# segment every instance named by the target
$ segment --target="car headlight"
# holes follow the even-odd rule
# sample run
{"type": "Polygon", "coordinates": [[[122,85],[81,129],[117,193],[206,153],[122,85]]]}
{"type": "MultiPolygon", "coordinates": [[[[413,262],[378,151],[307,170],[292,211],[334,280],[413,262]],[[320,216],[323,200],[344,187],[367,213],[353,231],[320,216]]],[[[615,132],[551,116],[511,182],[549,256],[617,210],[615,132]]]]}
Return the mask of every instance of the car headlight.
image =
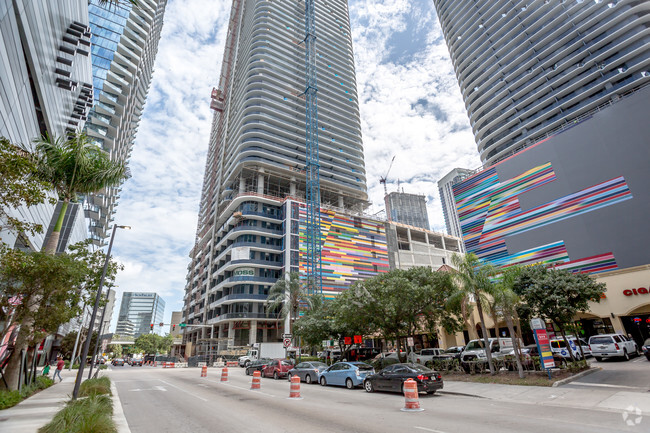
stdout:
{"type": "Polygon", "coordinates": [[[482,352],[480,352],[476,355],[480,358],[484,358],[488,357],[486,355],[486,353],[482,352]]]}

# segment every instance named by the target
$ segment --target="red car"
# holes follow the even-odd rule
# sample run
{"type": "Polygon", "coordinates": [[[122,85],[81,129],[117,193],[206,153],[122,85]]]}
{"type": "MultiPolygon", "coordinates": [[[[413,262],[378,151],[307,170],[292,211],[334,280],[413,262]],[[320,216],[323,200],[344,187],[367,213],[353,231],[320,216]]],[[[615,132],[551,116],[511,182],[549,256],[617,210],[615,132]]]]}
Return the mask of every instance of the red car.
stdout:
{"type": "Polygon", "coordinates": [[[279,359],[274,359],[264,367],[261,371],[262,377],[273,377],[274,379],[285,378],[288,376],[288,372],[293,368],[293,364],[288,360],[277,358],[279,359]]]}

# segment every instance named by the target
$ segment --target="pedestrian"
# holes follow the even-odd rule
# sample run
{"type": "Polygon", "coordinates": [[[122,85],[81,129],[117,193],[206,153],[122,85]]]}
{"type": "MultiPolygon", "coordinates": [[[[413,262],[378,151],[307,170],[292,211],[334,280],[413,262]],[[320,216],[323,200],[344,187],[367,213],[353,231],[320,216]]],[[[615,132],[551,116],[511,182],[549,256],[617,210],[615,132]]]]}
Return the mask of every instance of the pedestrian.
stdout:
{"type": "Polygon", "coordinates": [[[49,375],[50,365],[48,364],[47,363],[43,369],[42,374],[42,375],[48,377],[49,375]]]}
{"type": "Polygon", "coordinates": [[[58,356],[57,359],[56,369],[53,376],[53,380],[55,380],[58,374],[61,383],[62,380],[61,373],[63,369],[65,364],[61,356],[58,356]]]}

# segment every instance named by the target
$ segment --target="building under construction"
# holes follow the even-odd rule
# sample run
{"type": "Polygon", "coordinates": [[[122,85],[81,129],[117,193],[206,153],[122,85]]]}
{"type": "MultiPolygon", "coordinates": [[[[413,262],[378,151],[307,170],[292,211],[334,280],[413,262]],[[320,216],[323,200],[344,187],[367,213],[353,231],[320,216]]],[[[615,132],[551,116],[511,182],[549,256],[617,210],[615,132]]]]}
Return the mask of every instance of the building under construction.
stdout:
{"type": "Polygon", "coordinates": [[[319,289],[327,298],[346,288],[352,281],[388,270],[385,230],[382,222],[366,218],[362,213],[367,206],[366,178],[347,0],[292,2],[233,0],[219,86],[213,90],[211,104],[214,113],[204,178],[195,246],[190,253],[183,316],[185,323],[184,342],[189,344],[186,354],[207,353],[210,347],[223,351],[257,342],[279,341],[285,324],[263,308],[269,289],[285,272],[300,271],[302,276],[319,268],[319,289]],[[315,199],[318,204],[318,249],[309,257],[306,241],[310,235],[308,214],[315,199]],[[316,174],[316,184],[306,173],[310,170],[316,174]]]}

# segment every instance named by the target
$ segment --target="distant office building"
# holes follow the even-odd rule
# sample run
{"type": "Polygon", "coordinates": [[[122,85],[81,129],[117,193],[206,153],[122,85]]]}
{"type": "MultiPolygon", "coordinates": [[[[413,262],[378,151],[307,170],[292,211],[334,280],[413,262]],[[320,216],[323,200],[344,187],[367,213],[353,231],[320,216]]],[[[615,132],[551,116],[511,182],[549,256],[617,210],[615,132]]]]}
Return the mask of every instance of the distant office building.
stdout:
{"type": "MultiPolygon", "coordinates": [[[[26,0],[0,1],[0,77],[0,135],[13,143],[27,145],[44,134],[63,138],[67,132],[83,127],[87,112],[92,104],[93,93],[90,55],[91,35],[88,25],[88,5],[86,0],[31,1],[26,0]]],[[[54,213],[54,205],[44,204],[28,208],[23,206],[9,211],[11,215],[24,221],[41,224],[45,230],[42,234],[19,236],[15,233],[0,232],[0,239],[12,247],[35,250],[40,250],[45,243],[50,222],[54,213]]],[[[73,229],[69,236],[62,236],[59,252],[71,241],[85,239],[85,232],[78,238],[72,232],[83,232],[85,224],[76,207],[71,205],[66,217],[72,226],[78,223],[81,229],[73,229]]]]}
{"type": "Polygon", "coordinates": [[[154,332],[159,332],[159,323],[162,323],[164,312],[165,302],[160,296],[155,293],[147,292],[138,293],[134,292],[125,292],[122,296],[122,300],[116,329],[116,333],[123,337],[129,336],[135,338],[142,334],[149,333],[151,330],[150,326],[154,323],[154,332]]]}
{"type": "Polygon", "coordinates": [[[462,238],[462,233],[456,207],[455,199],[453,193],[453,185],[455,185],[474,173],[476,171],[462,168],[455,168],[438,181],[439,194],[442,206],[447,233],[458,238],[462,238]]]}
{"type": "Polygon", "coordinates": [[[109,329],[113,314],[114,310],[115,302],[115,296],[116,298],[115,290],[109,288],[108,295],[106,298],[106,307],[105,311],[103,324],[101,330],[102,335],[109,333],[109,329]]]}
{"type": "MultiPolygon", "coordinates": [[[[136,7],[127,2],[100,4],[99,0],[91,0],[88,5],[92,34],[93,84],[95,88],[94,106],[90,114],[86,129],[87,134],[99,145],[110,154],[112,160],[125,162],[129,160],[151,80],[167,0],[138,0],[136,7]]],[[[85,205],[86,214],[91,220],[90,227],[91,237],[97,245],[102,245],[110,233],[110,225],[121,187],[112,187],[87,197],[85,205]]]]}
{"type": "Polygon", "coordinates": [[[396,192],[391,192],[385,198],[386,208],[386,212],[389,220],[428,230],[430,227],[426,205],[426,199],[424,195],[420,195],[396,192]]]}
{"type": "Polygon", "coordinates": [[[433,0],[451,56],[482,161],[489,166],[590,116],[592,111],[616,101],[623,96],[650,83],[650,37],[648,33],[648,18],[650,2],[637,0],[555,1],[514,2],[505,0],[480,1],[470,0],[433,0]]]}

